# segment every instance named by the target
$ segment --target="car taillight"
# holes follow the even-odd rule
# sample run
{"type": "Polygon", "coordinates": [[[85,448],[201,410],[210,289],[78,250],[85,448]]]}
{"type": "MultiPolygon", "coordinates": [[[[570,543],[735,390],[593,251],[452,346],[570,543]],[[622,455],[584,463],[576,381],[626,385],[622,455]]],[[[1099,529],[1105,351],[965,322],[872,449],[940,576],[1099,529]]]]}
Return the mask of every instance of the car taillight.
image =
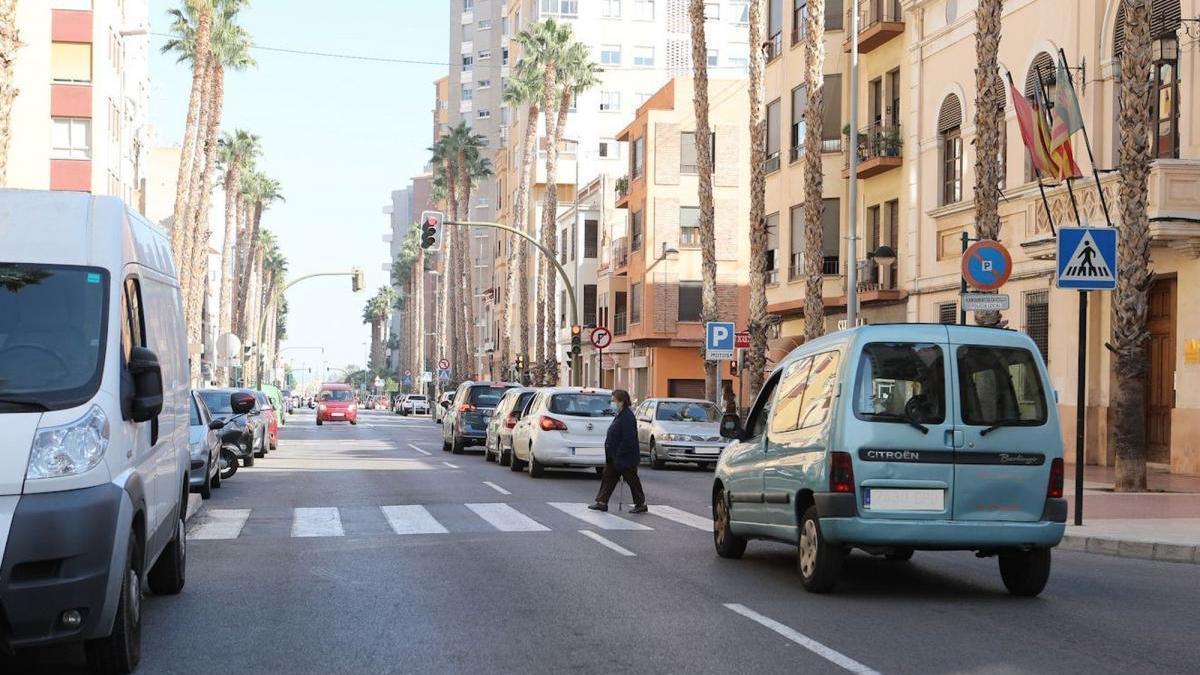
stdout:
{"type": "Polygon", "coordinates": [[[568,431],[567,426],[561,421],[551,417],[546,416],[542,416],[539,421],[539,424],[542,430],[551,431],[555,430],[562,431],[568,431]]]}
{"type": "Polygon", "coordinates": [[[506,416],[504,423],[505,428],[510,429],[514,429],[517,420],[514,414],[510,413],[510,414],[506,416]]]}
{"type": "Polygon", "coordinates": [[[458,408],[459,412],[467,412],[475,410],[476,406],[472,404],[468,403],[463,403],[458,408]]]}
{"type": "Polygon", "coordinates": [[[845,452],[833,452],[829,454],[831,459],[830,468],[830,491],[836,493],[855,493],[853,468],[850,454],[845,452]]]}
{"type": "Polygon", "coordinates": [[[1062,498],[1064,487],[1064,464],[1062,458],[1056,458],[1052,460],[1047,491],[1047,498],[1062,498]]]}

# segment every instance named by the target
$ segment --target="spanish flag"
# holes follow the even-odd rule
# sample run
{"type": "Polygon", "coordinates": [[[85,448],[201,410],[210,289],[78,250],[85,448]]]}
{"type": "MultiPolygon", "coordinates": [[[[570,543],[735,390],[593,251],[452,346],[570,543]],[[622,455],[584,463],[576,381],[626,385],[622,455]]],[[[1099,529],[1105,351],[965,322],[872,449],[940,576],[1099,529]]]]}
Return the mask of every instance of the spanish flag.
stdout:
{"type": "MultiPolygon", "coordinates": [[[[1047,122],[1047,115],[1049,108],[1039,86],[1035,95],[1034,108],[1037,112],[1036,119],[1040,135],[1044,138],[1050,162],[1043,174],[1061,181],[1082,174],[1074,159],[1070,139],[1071,132],[1066,120],[1055,111],[1053,115],[1053,127],[1047,122]]],[[[1069,86],[1065,81],[1056,85],[1060,87],[1069,86]]]]}
{"type": "Polygon", "coordinates": [[[1044,118],[1040,113],[1036,114],[1028,99],[1017,89],[1009,75],[1010,92],[1021,133],[1023,143],[1029,153],[1032,164],[1037,171],[1044,175],[1050,175],[1053,169],[1054,162],[1049,153],[1049,143],[1050,135],[1047,129],[1043,134],[1044,118]]]}

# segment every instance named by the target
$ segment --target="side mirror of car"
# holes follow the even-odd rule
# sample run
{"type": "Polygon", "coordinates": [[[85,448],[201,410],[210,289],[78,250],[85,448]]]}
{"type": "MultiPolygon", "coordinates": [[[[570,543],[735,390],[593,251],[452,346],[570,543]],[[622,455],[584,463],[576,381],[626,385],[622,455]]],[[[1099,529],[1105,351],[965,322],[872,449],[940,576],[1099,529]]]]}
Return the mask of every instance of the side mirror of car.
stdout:
{"type": "Polygon", "coordinates": [[[741,438],[743,429],[740,418],[736,413],[726,413],[722,418],[720,426],[720,434],[723,438],[736,440],[741,438]]]}
{"type": "Polygon", "coordinates": [[[133,383],[133,394],[130,407],[130,418],[135,422],[147,422],[158,416],[163,406],[163,385],[161,369],[157,356],[152,350],[142,347],[132,347],[127,367],[133,383]]]}
{"type": "Polygon", "coordinates": [[[207,425],[210,430],[220,431],[219,430],[223,429],[226,424],[225,420],[218,419],[214,419],[207,425]]]}
{"type": "Polygon", "coordinates": [[[450,407],[450,402],[448,401],[441,401],[440,404],[443,408],[448,410],[450,407]]]}
{"type": "Polygon", "coordinates": [[[235,414],[246,414],[252,412],[255,406],[256,401],[253,395],[243,392],[234,392],[230,397],[231,408],[235,414]]]}

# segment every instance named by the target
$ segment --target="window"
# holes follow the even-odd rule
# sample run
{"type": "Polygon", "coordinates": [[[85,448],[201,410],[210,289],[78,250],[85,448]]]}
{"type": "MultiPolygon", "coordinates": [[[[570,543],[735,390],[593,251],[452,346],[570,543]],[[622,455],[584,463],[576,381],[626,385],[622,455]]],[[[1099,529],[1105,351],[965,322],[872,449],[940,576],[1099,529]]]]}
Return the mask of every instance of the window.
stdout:
{"type": "Polygon", "coordinates": [[[795,280],[804,277],[803,255],[804,251],[804,212],[803,205],[796,205],[790,208],[790,239],[789,280],[795,280]]]}
{"type": "Polygon", "coordinates": [[[728,61],[730,69],[744,74],[748,73],[749,60],[744,57],[730,57],[728,61]]]}
{"type": "Polygon", "coordinates": [[[631,160],[631,179],[635,179],[642,176],[644,169],[644,164],[645,158],[644,154],[645,148],[645,137],[640,137],[631,141],[632,147],[631,160]]]}
{"type": "Polygon", "coordinates": [[[939,113],[938,122],[939,141],[941,150],[941,188],[940,203],[944,205],[961,201],[962,195],[963,150],[961,132],[962,109],[958,97],[952,93],[944,100],[939,113]]]}
{"type": "Polygon", "coordinates": [[[124,359],[127,364],[133,347],[146,347],[145,322],[141,306],[142,298],[139,281],[133,277],[126,279],[124,286],[122,331],[122,346],[124,359]]]}
{"type": "Polygon", "coordinates": [[[617,159],[620,155],[620,144],[613,139],[603,139],[599,141],[598,154],[600,158],[608,158],[617,159]]]}
{"type": "Polygon", "coordinates": [[[842,76],[838,74],[826,74],[823,79],[822,151],[827,152],[841,151],[841,130],[843,125],[842,114],[842,76]]]}
{"type": "Polygon", "coordinates": [[[941,303],[937,305],[938,317],[938,323],[943,324],[956,324],[958,320],[958,308],[955,302],[941,303]]]}
{"type": "Polygon", "coordinates": [[[475,0],[463,0],[462,4],[463,6],[463,11],[472,11],[474,8],[475,0]]]}
{"type": "Polygon", "coordinates": [[[642,282],[636,282],[631,284],[629,298],[629,322],[632,324],[637,324],[641,322],[642,282]]]}
{"type": "Polygon", "coordinates": [[[641,211],[636,211],[631,214],[630,221],[630,251],[641,251],[643,240],[643,215],[641,211]]]}
{"type": "Polygon", "coordinates": [[[468,71],[472,70],[473,66],[474,57],[471,55],[462,55],[462,71],[468,71]]]}
{"type": "Polygon", "coordinates": [[[621,49],[620,45],[601,45],[600,62],[604,65],[620,65],[621,61],[621,49]]]}
{"type": "Polygon", "coordinates": [[[620,112],[620,92],[616,91],[600,91],[600,99],[599,110],[603,112],[620,112]]]}
{"type": "Polygon", "coordinates": [[[766,152],[765,169],[768,173],[778,170],[780,166],[780,100],[776,99],[767,106],[766,125],[766,152]]]}
{"type": "Polygon", "coordinates": [[[1179,158],[1179,118],[1178,95],[1179,84],[1178,67],[1178,40],[1173,35],[1157,38],[1152,45],[1152,51],[1154,55],[1153,72],[1154,89],[1152,102],[1153,140],[1151,148],[1152,156],[1158,158],[1179,158]]]}
{"type": "MultiPolygon", "coordinates": [[[[900,72],[898,68],[886,74],[886,87],[887,107],[886,111],[888,122],[893,125],[900,125],[901,121],[900,90],[900,72]]],[[[1004,86],[997,75],[997,82],[1000,82],[999,87],[1000,98],[1002,109],[1004,98],[1004,86]]]]}
{"type": "Polygon", "coordinates": [[[492,21],[489,19],[480,19],[477,24],[477,30],[490,30],[492,27],[492,21]]]}
{"type": "Polygon", "coordinates": [[[477,58],[482,61],[483,60],[490,60],[491,56],[491,50],[479,50],[477,54],[477,58]]]}
{"type": "MultiPolygon", "coordinates": [[[[825,5],[825,30],[842,30],[845,17],[844,0],[826,0],[825,5]]],[[[862,27],[860,20],[860,30],[862,27]]]]}
{"type": "Polygon", "coordinates": [[[633,62],[635,66],[650,67],[654,66],[654,48],[651,46],[635,46],[633,49],[633,62]]]}
{"type": "Polygon", "coordinates": [[[461,91],[461,100],[465,102],[466,101],[473,101],[473,90],[467,85],[463,85],[461,91]]]}
{"type": "Polygon", "coordinates": [[[750,438],[760,438],[766,430],[768,421],[772,416],[776,390],[781,376],[777,374],[768,380],[758,395],[753,408],[747,420],[747,433],[750,438]]]}
{"type": "Polygon", "coordinates": [[[838,381],[837,373],[840,360],[840,353],[836,351],[822,353],[814,357],[805,389],[805,395],[798,423],[798,429],[809,429],[822,427],[827,419],[834,399],[838,381]]]}
{"type": "Polygon", "coordinates": [[[719,54],[718,50],[714,49],[707,49],[707,67],[717,68],[719,61],[719,54]]]}
{"type": "Polygon", "coordinates": [[[585,325],[596,325],[597,289],[597,285],[593,284],[585,284],[583,288],[583,321],[585,325]]]}
{"type": "Polygon", "coordinates": [[[822,273],[826,275],[838,275],[840,271],[840,199],[823,199],[824,204],[822,218],[822,241],[823,263],[822,273]]]}
{"type": "Polygon", "coordinates": [[[702,281],[680,281],[678,287],[678,322],[696,322],[700,321],[702,305],[702,281]]]}
{"type": "Polygon", "coordinates": [[[854,395],[854,410],[858,418],[867,421],[906,424],[941,424],[945,419],[946,406],[944,357],[941,347],[926,343],[870,343],[865,346],[859,362],[854,395]]]}
{"type": "Polygon", "coordinates": [[[79,159],[84,160],[91,159],[91,120],[78,118],[52,118],[52,158],[59,159],[79,159]]]}
{"type": "Polygon", "coordinates": [[[698,248],[701,243],[700,239],[699,222],[700,212],[699,207],[680,207],[679,214],[680,231],[679,240],[679,244],[680,248],[698,248]]]}
{"type": "Polygon", "coordinates": [[[598,254],[598,220],[585,220],[584,227],[584,258],[596,258],[598,254]]]}
{"type": "Polygon", "coordinates": [[[790,162],[795,162],[799,160],[806,133],[806,124],[804,120],[804,115],[807,105],[807,91],[803,85],[792,90],[791,129],[791,139],[790,162]]]}
{"type": "Polygon", "coordinates": [[[1044,361],[1048,363],[1048,342],[1049,324],[1048,291],[1042,290],[1026,293],[1024,297],[1024,329],[1038,347],[1044,361]]]}
{"type": "Polygon", "coordinates": [[[51,77],[54,82],[81,83],[91,82],[92,76],[92,44],[83,43],[53,42],[51,46],[51,77]]]}
{"type": "Polygon", "coordinates": [[[803,41],[807,31],[806,27],[807,17],[807,0],[793,0],[792,45],[797,45],[803,41]]]}
{"type": "Polygon", "coordinates": [[[509,65],[509,47],[502,47],[502,65],[509,65]]]}
{"type": "Polygon", "coordinates": [[[807,383],[813,360],[811,356],[791,362],[783,372],[776,397],[775,408],[770,424],[770,430],[772,434],[783,433],[797,429],[807,383]]]}
{"type": "Polygon", "coordinates": [[[720,2],[704,2],[704,13],[706,21],[718,21],[720,18],[720,2]]]}
{"type": "Polygon", "coordinates": [[[486,109],[479,109],[477,112],[477,118],[482,119],[487,119],[491,117],[490,110],[486,109]]]}
{"type": "Polygon", "coordinates": [[[779,213],[777,212],[765,216],[767,235],[766,266],[766,284],[772,284],[777,283],[778,279],[777,254],[778,247],[779,213]]]}
{"type": "Polygon", "coordinates": [[[484,80],[477,80],[477,89],[485,89],[490,88],[491,84],[489,78],[484,80]]]}
{"type": "Polygon", "coordinates": [[[559,263],[566,263],[568,256],[568,231],[565,227],[559,234],[558,240],[559,258],[559,263]]]}
{"type": "Polygon", "coordinates": [[[960,385],[959,397],[962,419],[965,424],[980,426],[1039,426],[1045,423],[1047,416],[1046,399],[1041,380],[1041,374],[1032,354],[1026,349],[988,346],[961,346],[956,350],[960,385]]]}
{"type": "MultiPolygon", "coordinates": [[[[698,170],[698,161],[695,142],[695,132],[681,132],[680,154],[681,160],[680,169],[680,173],[695,174],[698,170]]],[[[715,160],[715,131],[710,134],[710,159],[715,160]]]]}
{"type": "Polygon", "coordinates": [[[734,22],[741,25],[749,25],[749,4],[748,0],[735,0],[729,3],[734,22]]]}
{"type": "Polygon", "coordinates": [[[562,393],[550,396],[549,411],[555,414],[572,416],[593,417],[613,417],[617,412],[613,407],[611,395],[596,393],[562,393]]]}
{"type": "Polygon", "coordinates": [[[617,18],[621,16],[621,4],[622,0],[601,0],[601,16],[609,18],[617,18]]]}
{"type": "Polygon", "coordinates": [[[578,12],[578,0],[541,0],[540,6],[542,14],[546,15],[571,16],[577,16],[578,12]]]}
{"type": "Polygon", "coordinates": [[[560,310],[560,317],[559,328],[566,328],[567,324],[567,318],[566,309],[568,301],[566,290],[560,292],[559,306],[560,310]]]}
{"type": "Polygon", "coordinates": [[[640,20],[654,21],[655,16],[655,4],[654,0],[634,0],[634,18],[640,20]]]}

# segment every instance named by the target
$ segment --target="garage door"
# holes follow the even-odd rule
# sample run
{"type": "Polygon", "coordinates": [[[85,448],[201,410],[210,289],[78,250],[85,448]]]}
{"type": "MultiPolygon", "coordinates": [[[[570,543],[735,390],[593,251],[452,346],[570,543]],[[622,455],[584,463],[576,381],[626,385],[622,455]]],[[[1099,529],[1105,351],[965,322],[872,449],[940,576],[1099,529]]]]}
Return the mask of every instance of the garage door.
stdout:
{"type": "Polygon", "coordinates": [[[705,381],[702,379],[670,379],[668,382],[668,396],[674,398],[688,398],[705,399],[705,381]]]}

